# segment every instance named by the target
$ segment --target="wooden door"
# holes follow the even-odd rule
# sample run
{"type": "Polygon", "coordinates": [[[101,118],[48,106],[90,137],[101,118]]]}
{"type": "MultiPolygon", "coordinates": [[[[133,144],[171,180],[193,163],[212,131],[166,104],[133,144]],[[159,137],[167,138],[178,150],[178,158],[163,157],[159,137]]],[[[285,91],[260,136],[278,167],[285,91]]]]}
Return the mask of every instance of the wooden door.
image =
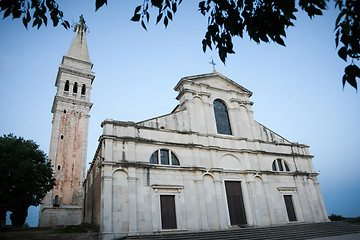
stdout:
{"type": "Polygon", "coordinates": [[[173,195],[160,195],[161,213],[162,230],[163,229],[176,229],[177,227],[176,219],[175,202],[175,196],[173,195]]]}
{"type": "Polygon", "coordinates": [[[296,215],[295,212],[293,203],[292,199],[292,195],[284,195],[284,199],[286,207],[288,217],[289,221],[297,221],[296,215]]]}
{"type": "Polygon", "coordinates": [[[227,197],[228,207],[230,218],[231,225],[238,225],[245,224],[247,223],[246,218],[241,187],[241,182],[232,181],[228,181],[224,183],[226,184],[225,185],[227,197]]]}

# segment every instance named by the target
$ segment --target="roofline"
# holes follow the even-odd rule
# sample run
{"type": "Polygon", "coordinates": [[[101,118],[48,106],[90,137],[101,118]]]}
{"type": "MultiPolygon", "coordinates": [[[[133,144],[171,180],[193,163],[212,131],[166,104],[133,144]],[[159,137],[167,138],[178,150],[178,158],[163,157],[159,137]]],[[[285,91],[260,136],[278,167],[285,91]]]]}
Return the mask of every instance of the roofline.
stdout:
{"type": "Polygon", "coordinates": [[[174,88],[175,91],[178,91],[181,84],[186,81],[192,81],[195,79],[207,78],[210,77],[217,76],[227,81],[228,81],[237,87],[241,89],[249,94],[249,97],[251,97],[253,93],[251,91],[240,85],[234,81],[221,74],[216,71],[214,71],[211,73],[203,74],[190,76],[184,77],[180,79],[180,80],[174,88]]]}

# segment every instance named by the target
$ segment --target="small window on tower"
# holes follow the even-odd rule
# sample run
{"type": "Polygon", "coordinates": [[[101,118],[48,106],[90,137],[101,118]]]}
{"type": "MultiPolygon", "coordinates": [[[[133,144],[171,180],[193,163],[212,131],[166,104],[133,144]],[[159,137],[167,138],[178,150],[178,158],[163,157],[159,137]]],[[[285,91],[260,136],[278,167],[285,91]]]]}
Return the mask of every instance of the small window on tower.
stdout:
{"type": "Polygon", "coordinates": [[[65,84],[64,91],[69,91],[69,80],[67,80],[65,84]]]}
{"type": "Polygon", "coordinates": [[[59,207],[60,206],[59,201],[59,197],[57,194],[54,199],[54,204],[53,204],[55,207],[59,207]]]}
{"type": "Polygon", "coordinates": [[[65,113],[66,113],[66,110],[62,111],[65,113]]]}
{"type": "Polygon", "coordinates": [[[61,170],[61,166],[59,164],[58,166],[58,170],[61,170]]]}
{"type": "Polygon", "coordinates": [[[77,93],[78,87],[78,83],[76,82],[75,81],[73,89],[73,93],[77,93]]]}
{"type": "Polygon", "coordinates": [[[63,139],[64,137],[62,134],[60,138],[63,139]]]}
{"type": "Polygon", "coordinates": [[[84,84],[82,85],[81,94],[84,95],[85,95],[86,91],[86,85],[84,84]]]}

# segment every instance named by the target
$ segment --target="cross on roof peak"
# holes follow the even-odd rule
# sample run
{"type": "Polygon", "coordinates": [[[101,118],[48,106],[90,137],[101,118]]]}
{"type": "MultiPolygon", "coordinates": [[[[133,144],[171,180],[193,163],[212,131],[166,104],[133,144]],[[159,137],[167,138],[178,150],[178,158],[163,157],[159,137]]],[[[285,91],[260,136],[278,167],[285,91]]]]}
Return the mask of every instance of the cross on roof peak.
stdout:
{"type": "Polygon", "coordinates": [[[211,58],[211,62],[208,63],[212,65],[213,65],[213,72],[216,72],[215,66],[216,64],[213,59],[214,58],[211,58]]]}

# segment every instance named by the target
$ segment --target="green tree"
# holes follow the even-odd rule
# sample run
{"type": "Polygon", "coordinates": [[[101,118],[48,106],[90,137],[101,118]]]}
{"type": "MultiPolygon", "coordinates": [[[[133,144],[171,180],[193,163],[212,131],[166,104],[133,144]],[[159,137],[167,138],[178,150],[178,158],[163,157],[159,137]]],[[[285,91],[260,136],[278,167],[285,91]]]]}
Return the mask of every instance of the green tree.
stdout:
{"type": "Polygon", "coordinates": [[[337,215],[333,213],[329,216],[329,219],[332,221],[338,221],[345,220],[345,218],[341,215],[337,215]]]}
{"type": "Polygon", "coordinates": [[[49,190],[51,190],[55,184],[55,180],[53,177],[53,171],[51,165],[47,160],[46,154],[42,151],[36,143],[31,140],[26,140],[20,137],[9,134],[0,137],[0,220],[3,224],[5,220],[7,210],[12,212],[11,217],[12,225],[19,227],[23,225],[27,216],[27,211],[30,205],[36,206],[40,204],[43,198],[49,190]]]}
{"type": "MultiPolygon", "coordinates": [[[[208,18],[208,26],[202,43],[203,51],[216,48],[221,60],[225,63],[228,54],[234,54],[233,45],[233,37],[243,38],[246,33],[254,41],[258,43],[271,41],[284,46],[287,28],[293,26],[296,19],[294,14],[300,9],[308,14],[310,18],[322,14],[327,7],[328,0],[206,0],[199,0],[199,10],[202,15],[208,18]]],[[[335,22],[336,37],[335,38],[336,46],[339,47],[338,54],[345,62],[348,57],[352,61],[345,69],[342,81],[344,87],[347,82],[357,90],[357,78],[360,78],[360,70],[356,63],[360,58],[360,1],[354,0],[336,0],[334,5],[340,9],[340,13],[335,22]]],[[[63,14],[55,0],[0,0],[0,11],[4,11],[4,18],[12,15],[15,18],[21,18],[25,27],[32,21],[32,26],[40,27],[43,23],[47,26],[47,11],[55,27],[60,22],[66,28],[70,27],[69,22],[63,19],[63,14]]],[[[157,11],[156,24],[162,21],[166,28],[172,19],[183,0],[142,0],[142,4],[136,7],[131,21],[139,22],[146,31],[150,18],[150,9],[154,7],[157,11]]],[[[107,0],[95,0],[95,6],[96,10],[107,4],[107,0]]]]}

